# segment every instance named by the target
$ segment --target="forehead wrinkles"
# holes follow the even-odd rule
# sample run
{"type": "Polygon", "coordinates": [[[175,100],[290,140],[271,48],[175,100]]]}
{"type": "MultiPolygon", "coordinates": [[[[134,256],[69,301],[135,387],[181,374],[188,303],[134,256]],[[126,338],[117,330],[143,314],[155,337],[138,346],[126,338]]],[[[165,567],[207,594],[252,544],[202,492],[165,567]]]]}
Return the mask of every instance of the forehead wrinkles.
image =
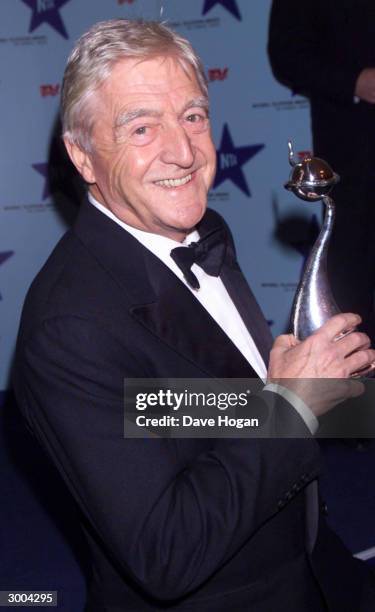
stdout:
{"type": "Polygon", "coordinates": [[[124,60],[116,65],[113,69],[110,76],[103,84],[101,89],[105,95],[119,97],[123,105],[128,98],[132,99],[136,96],[169,96],[176,97],[185,95],[188,92],[203,95],[192,68],[188,74],[180,65],[177,61],[170,58],[159,59],[139,60],[124,60]]]}
{"type": "Polygon", "coordinates": [[[124,87],[119,90],[117,94],[113,91],[108,93],[109,95],[106,100],[122,111],[132,110],[134,108],[148,108],[163,111],[169,109],[178,110],[191,99],[202,97],[200,89],[195,87],[191,84],[182,85],[173,83],[168,84],[166,83],[162,84],[144,83],[128,87],[124,87]]]}
{"type": "Polygon", "coordinates": [[[117,98],[111,110],[111,114],[113,121],[113,127],[116,128],[130,124],[137,119],[144,117],[162,118],[168,116],[179,117],[190,108],[197,107],[204,108],[208,113],[208,100],[200,94],[200,90],[187,90],[184,88],[176,88],[175,90],[164,93],[158,92],[153,93],[144,91],[134,92],[126,97],[126,103],[124,98],[117,98]]]}

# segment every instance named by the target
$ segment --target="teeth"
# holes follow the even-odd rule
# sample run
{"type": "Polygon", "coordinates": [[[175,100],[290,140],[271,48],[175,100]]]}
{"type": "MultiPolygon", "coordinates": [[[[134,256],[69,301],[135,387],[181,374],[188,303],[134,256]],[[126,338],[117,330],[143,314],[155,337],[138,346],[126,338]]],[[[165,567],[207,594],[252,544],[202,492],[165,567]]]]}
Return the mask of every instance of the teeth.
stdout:
{"type": "Polygon", "coordinates": [[[190,174],[185,177],[180,179],[169,179],[158,181],[154,184],[159,185],[165,187],[171,188],[172,187],[178,187],[183,185],[187,183],[192,179],[192,175],[190,174]]]}

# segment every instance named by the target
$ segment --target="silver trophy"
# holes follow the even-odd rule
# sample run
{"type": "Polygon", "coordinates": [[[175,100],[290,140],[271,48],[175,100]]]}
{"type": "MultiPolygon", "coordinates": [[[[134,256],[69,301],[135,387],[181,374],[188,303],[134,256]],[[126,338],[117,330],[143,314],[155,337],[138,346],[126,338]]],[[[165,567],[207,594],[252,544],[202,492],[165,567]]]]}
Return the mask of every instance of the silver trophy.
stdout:
{"type": "Polygon", "coordinates": [[[289,162],[292,168],[289,180],[284,186],[302,200],[309,202],[323,201],[325,205],[325,216],[323,225],[306,263],[302,277],[298,286],[292,309],[291,320],[294,335],[300,340],[304,340],[327,321],[331,317],[340,312],[332,294],[327,275],[327,254],[335,216],[335,205],[333,199],[328,195],[339,180],[339,177],[324,160],[316,157],[307,157],[297,164],[295,160],[292,145],[289,140],[289,162]]]}

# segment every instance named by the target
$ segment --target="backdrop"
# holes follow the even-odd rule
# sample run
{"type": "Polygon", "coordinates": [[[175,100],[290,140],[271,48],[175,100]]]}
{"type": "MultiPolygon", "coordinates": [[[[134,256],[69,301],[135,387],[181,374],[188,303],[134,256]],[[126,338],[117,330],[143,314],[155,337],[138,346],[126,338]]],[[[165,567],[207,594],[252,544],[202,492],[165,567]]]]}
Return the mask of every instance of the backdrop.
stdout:
{"type": "Polygon", "coordinates": [[[116,17],[161,19],[190,39],[203,59],[210,86],[213,134],[218,156],[218,170],[208,203],[224,216],[233,230],[242,267],[269,321],[273,334],[285,331],[294,292],[309,245],[316,234],[320,212],[319,205],[303,204],[282,187],[288,177],[287,140],[292,137],[297,153],[310,149],[309,111],[306,99],[295,96],[274,81],[268,63],[266,47],[270,0],[89,0],[2,0],[0,8],[0,105],[3,151],[1,167],[0,226],[0,390],[7,389],[10,366],[22,304],[29,284],[74,216],[76,206],[82,194],[79,183],[64,155],[61,145],[58,118],[60,88],[65,62],[75,40],[95,21],[116,17]]]}

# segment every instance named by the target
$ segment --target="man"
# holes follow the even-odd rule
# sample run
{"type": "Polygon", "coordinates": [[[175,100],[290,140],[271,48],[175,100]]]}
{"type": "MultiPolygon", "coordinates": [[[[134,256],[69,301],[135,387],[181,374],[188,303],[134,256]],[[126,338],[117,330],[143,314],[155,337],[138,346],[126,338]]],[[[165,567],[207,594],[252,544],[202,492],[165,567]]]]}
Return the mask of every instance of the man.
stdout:
{"type": "MultiPolygon", "coordinates": [[[[62,474],[82,512],[82,524],[92,552],[93,574],[88,611],[192,609],[202,612],[228,610],[323,610],[327,598],[341,611],[360,599],[366,578],[361,568],[321,524],[315,483],[320,470],[319,450],[314,439],[285,440],[123,439],[123,378],[267,377],[271,386],[281,378],[298,379],[288,392],[296,407],[280,397],[280,411],[287,410],[307,435],[321,409],[303,379],[322,376],[342,378],[370,364],[375,358],[367,337],[355,332],[336,342],[339,335],[359,322],[359,317],[350,313],[333,318],[313,337],[302,343],[286,335],[275,341],[267,376],[265,364],[271,345],[268,327],[237,265],[229,231],[217,213],[206,211],[207,193],[214,177],[216,156],[210,133],[206,84],[201,63],[187,41],[160,24],[120,20],[97,24],[79,40],[69,59],[64,80],[62,106],[64,140],[71,159],[88,185],[89,201],[83,204],[73,230],[65,235],[34,282],[26,300],[17,349],[15,384],[18,398],[29,425],[62,474]],[[205,257],[198,251],[200,264],[183,265],[175,250],[200,238],[215,246],[220,239],[215,270],[204,271],[205,257]],[[334,559],[340,585],[336,590],[321,558],[334,559]],[[340,598],[341,583],[350,578],[356,589],[340,598]]],[[[263,392],[264,398],[277,395],[273,385],[263,392]]],[[[184,249],[184,255],[198,252],[193,247],[184,249]]]]}
{"type": "Polygon", "coordinates": [[[375,6],[373,0],[344,0],[338,4],[335,0],[317,0],[305,3],[298,0],[273,0],[270,21],[268,51],[275,78],[296,92],[308,96],[310,103],[314,154],[328,161],[341,178],[333,193],[336,204],[336,218],[328,255],[328,271],[334,295],[341,310],[357,312],[362,317],[362,330],[375,342],[374,292],[375,288],[375,180],[374,165],[375,147],[373,135],[375,131],[375,6]]]}

